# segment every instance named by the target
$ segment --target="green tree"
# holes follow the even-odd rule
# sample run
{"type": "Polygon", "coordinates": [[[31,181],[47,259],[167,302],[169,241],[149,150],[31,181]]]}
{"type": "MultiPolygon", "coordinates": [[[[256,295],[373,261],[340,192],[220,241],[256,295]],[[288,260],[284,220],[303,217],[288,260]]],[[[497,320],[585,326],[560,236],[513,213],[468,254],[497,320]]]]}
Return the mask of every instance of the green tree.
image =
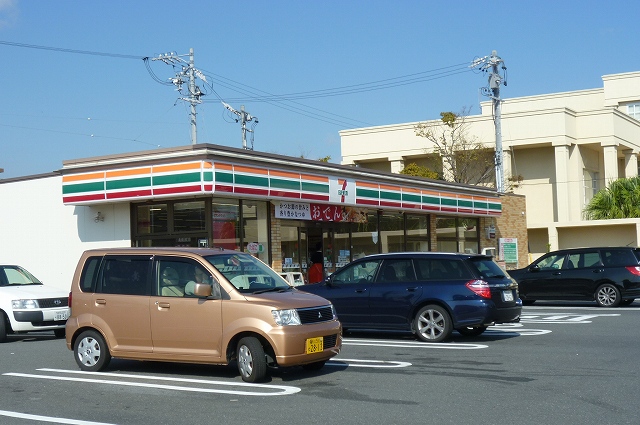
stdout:
{"type": "Polygon", "coordinates": [[[464,108],[460,113],[448,112],[440,112],[440,121],[431,121],[420,123],[414,128],[417,136],[425,138],[432,143],[425,151],[439,156],[442,166],[442,175],[445,180],[461,183],[478,185],[478,184],[495,186],[494,150],[486,147],[475,137],[468,134],[468,124],[465,119],[470,109],[464,108]]]}
{"type": "Polygon", "coordinates": [[[583,210],[584,217],[588,220],[598,220],[628,218],[640,218],[640,177],[618,179],[610,183],[609,186],[599,191],[591,200],[583,210]]]}
{"type": "Polygon", "coordinates": [[[400,172],[400,174],[422,177],[432,179],[438,179],[440,175],[436,172],[426,167],[422,166],[415,163],[410,163],[404,167],[400,172]]]}

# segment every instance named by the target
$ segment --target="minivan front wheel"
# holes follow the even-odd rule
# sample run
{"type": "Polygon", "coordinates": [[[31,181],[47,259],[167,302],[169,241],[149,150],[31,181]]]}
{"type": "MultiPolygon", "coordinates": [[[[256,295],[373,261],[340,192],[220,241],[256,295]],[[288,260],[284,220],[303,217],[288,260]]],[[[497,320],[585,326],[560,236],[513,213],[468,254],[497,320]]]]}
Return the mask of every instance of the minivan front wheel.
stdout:
{"type": "Polygon", "coordinates": [[[615,307],[619,305],[621,301],[621,297],[619,289],[615,285],[609,284],[602,284],[597,290],[595,295],[595,299],[598,305],[602,307],[615,307]]]}
{"type": "Polygon", "coordinates": [[[111,358],[108,347],[103,337],[99,332],[92,330],[88,330],[81,333],[76,340],[74,347],[74,356],[77,363],[81,370],[86,371],[99,371],[105,369],[111,358]]]}
{"type": "Polygon", "coordinates": [[[428,342],[441,342],[448,338],[452,331],[452,321],[448,312],[443,307],[436,305],[427,305],[419,310],[414,319],[414,329],[418,338],[423,341],[428,342]]]}
{"type": "Polygon", "coordinates": [[[266,375],[267,365],[264,349],[260,342],[254,337],[245,337],[238,342],[237,349],[237,365],[243,381],[248,382],[258,382],[264,380],[266,375]]]}

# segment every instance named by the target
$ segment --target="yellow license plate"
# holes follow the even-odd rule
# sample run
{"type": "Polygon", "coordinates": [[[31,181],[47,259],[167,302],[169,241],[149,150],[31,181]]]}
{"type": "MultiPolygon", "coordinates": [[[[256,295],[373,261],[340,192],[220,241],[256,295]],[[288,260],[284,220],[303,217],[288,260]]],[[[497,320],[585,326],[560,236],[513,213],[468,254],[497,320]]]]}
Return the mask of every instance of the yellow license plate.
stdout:
{"type": "Polygon", "coordinates": [[[310,354],[320,352],[324,351],[323,350],[323,337],[317,337],[315,338],[310,338],[306,340],[306,348],[305,352],[306,354],[310,354]]]}

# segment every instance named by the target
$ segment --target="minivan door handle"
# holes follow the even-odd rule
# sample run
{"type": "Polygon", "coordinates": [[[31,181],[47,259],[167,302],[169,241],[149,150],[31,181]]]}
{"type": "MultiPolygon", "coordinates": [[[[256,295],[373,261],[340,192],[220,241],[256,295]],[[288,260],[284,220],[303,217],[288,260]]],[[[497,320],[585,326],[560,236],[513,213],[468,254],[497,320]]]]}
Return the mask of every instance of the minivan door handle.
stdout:
{"type": "Polygon", "coordinates": [[[409,292],[414,292],[420,288],[418,287],[408,287],[405,289],[409,292]]]}
{"type": "Polygon", "coordinates": [[[556,275],[560,275],[563,273],[559,271],[557,272],[552,273],[552,274],[558,276],[556,275]]]}
{"type": "Polygon", "coordinates": [[[96,299],[95,302],[96,305],[105,305],[106,303],[106,299],[96,299]]]}
{"type": "Polygon", "coordinates": [[[367,289],[365,288],[361,288],[363,289],[356,289],[355,292],[358,293],[363,293],[367,291],[367,289]]]}
{"type": "Polygon", "coordinates": [[[156,301],[156,306],[157,304],[158,308],[166,308],[166,309],[170,308],[170,303],[168,302],[160,302],[156,301]]]}
{"type": "Polygon", "coordinates": [[[604,269],[595,269],[594,268],[593,273],[600,273],[604,272],[604,269]]]}

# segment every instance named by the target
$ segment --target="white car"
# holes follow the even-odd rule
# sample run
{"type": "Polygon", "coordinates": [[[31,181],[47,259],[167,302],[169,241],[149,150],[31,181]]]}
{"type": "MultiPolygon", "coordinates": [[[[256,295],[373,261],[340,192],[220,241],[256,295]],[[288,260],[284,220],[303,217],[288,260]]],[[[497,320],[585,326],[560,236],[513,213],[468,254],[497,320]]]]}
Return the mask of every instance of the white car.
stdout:
{"type": "Polygon", "coordinates": [[[57,338],[65,337],[65,325],[70,313],[68,292],[55,288],[45,286],[25,269],[14,265],[0,265],[0,342],[5,342],[8,334],[52,330],[57,338]]]}

